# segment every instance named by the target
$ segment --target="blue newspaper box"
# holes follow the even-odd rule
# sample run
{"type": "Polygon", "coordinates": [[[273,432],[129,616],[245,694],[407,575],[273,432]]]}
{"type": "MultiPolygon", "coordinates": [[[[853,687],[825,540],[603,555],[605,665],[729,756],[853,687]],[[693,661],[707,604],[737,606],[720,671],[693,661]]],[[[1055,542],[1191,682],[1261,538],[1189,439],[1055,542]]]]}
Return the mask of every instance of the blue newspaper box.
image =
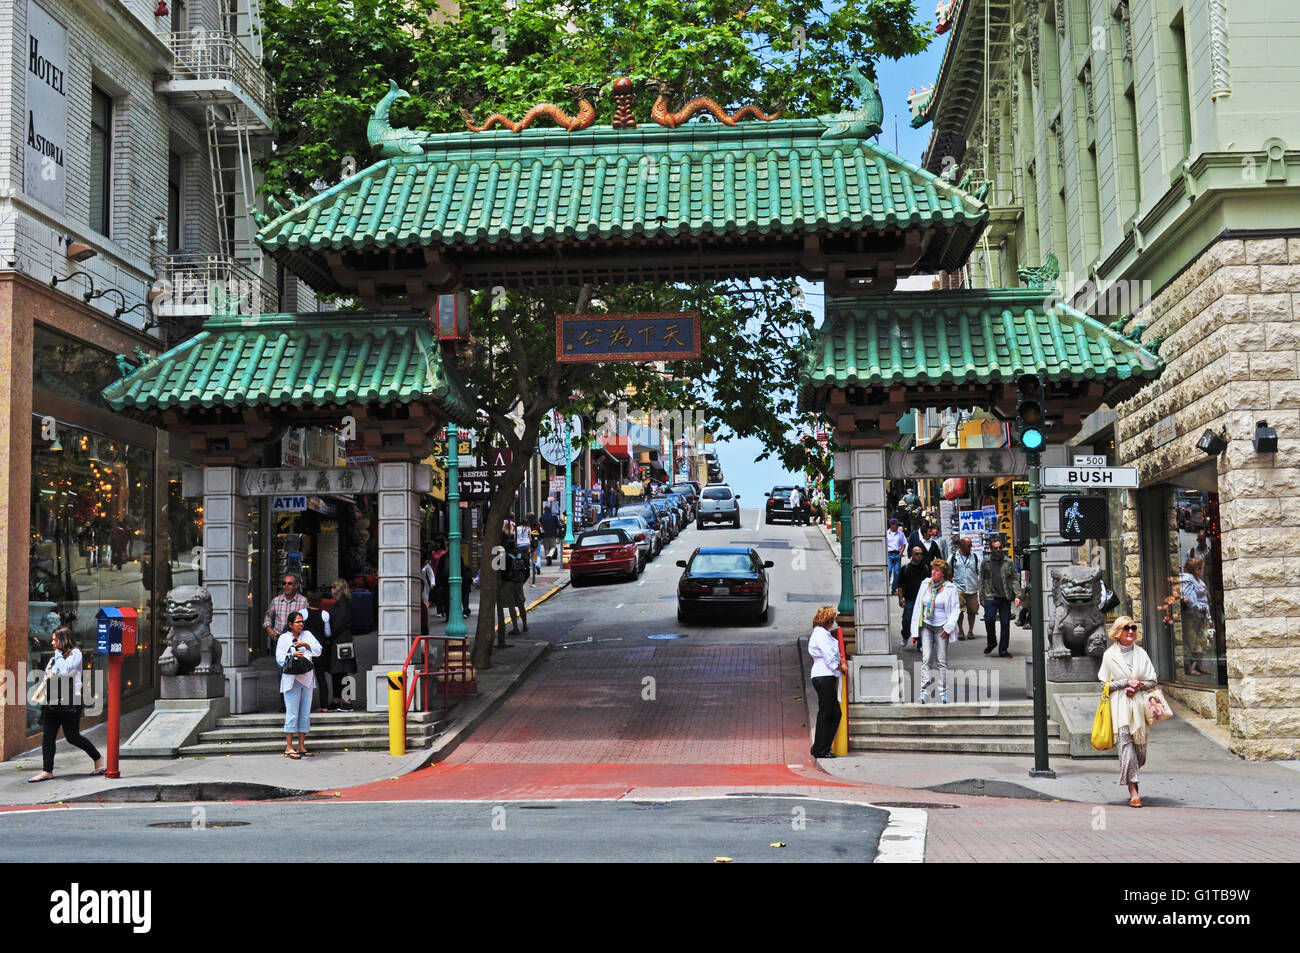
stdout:
{"type": "Polygon", "coordinates": [[[111,656],[132,656],[136,654],[138,630],[138,611],[132,607],[104,607],[97,614],[97,652],[102,655],[111,656]]]}

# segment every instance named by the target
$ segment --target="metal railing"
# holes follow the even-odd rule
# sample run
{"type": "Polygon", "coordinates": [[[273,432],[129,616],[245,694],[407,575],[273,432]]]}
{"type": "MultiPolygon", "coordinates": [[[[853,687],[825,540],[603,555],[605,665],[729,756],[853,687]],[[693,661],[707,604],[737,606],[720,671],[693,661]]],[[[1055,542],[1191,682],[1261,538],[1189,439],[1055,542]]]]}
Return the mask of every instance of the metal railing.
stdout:
{"type": "Polygon", "coordinates": [[[476,681],[470,678],[469,645],[469,636],[455,637],[440,635],[424,635],[415,637],[402,670],[406,694],[404,710],[410,711],[416,695],[416,688],[424,681],[424,690],[421,697],[421,711],[428,712],[435,686],[430,686],[426,680],[433,679],[441,682],[444,715],[449,710],[449,696],[453,694],[461,697],[477,692],[476,681]],[[422,669],[411,675],[410,670],[411,664],[422,644],[424,648],[422,669]],[[439,642],[443,643],[442,657],[437,667],[430,669],[430,663],[439,642]],[[448,649],[457,648],[460,662],[448,662],[448,649]]]}
{"type": "Polygon", "coordinates": [[[232,83],[245,93],[269,117],[273,111],[268,74],[239,36],[227,32],[194,28],[188,32],[164,34],[164,38],[173,55],[172,73],[175,79],[183,79],[232,83]]]}
{"type": "Polygon", "coordinates": [[[250,266],[232,257],[214,254],[202,255],[176,253],[162,257],[158,265],[158,282],[154,286],[163,292],[153,302],[154,313],[163,316],[231,314],[251,314],[274,313],[277,309],[277,296],[275,287],[250,266]]]}

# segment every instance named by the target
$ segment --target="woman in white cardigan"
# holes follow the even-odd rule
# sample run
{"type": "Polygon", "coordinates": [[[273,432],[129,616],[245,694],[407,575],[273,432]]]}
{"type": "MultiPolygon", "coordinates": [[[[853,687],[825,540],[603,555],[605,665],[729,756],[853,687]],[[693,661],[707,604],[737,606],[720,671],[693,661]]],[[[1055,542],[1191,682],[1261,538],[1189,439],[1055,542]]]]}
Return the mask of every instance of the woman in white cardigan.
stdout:
{"type": "Polygon", "coordinates": [[[1156,673],[1149,655],[1136,643],[1139,638],[1138,624],[1130,617],[1121,615],[1112,625],[1109,634],[1113,642],[1103,655],[1098,678],[1110,686],[1110,706],[1120,765],[1120,782],[1127,785],[1130,795],[1130,807],[1141,807],[1138,780],[1139,770],[1145,765],[1147,753],[1146,693],[1157,687],[1156,673]]]}
{"type": "Polygon", "coordinates": [[[957,640],[957,626],[960,615],[960,601],[956,584],[948,579],[948,563],[942,559],[934,559],[931,563],[931,577],[922,582],[918,590],[912,618],[912,636],[922,647],[921,682],[917,703],[924,704],[926,693],[931,683],[930,668],[932,659],[937,653],[940,699],[942,704],[948,704],[947,685],[947,643],[957,640]]]}

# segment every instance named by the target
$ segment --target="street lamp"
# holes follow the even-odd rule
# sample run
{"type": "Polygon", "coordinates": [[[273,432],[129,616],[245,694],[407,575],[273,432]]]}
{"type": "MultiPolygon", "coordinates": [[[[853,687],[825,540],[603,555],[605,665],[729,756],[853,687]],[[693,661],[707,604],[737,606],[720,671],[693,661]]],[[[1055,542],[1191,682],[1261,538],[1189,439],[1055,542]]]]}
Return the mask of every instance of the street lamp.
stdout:
{"type": "Polygon", "coordinates": [[[464,609],[462,597],[461,534],[460,528],[458,474],[459,467],[458,448],[458,430],[455,424],[449,422],[446,429],[447,439],[447,488],[449,559],[449,585],[448,618],[445,634],[452,638],[464,638],[469,630],[464,620],[464,609]]]}

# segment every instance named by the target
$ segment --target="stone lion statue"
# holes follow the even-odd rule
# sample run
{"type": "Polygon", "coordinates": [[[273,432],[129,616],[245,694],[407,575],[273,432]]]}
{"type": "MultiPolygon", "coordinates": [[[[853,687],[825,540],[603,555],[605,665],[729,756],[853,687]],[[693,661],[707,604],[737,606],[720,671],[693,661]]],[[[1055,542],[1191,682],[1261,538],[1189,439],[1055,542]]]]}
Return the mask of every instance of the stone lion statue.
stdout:
{"type": "Polygon", "coordinates": [[[205,675],[222,673],[221,656],[222,646],[212,635],[210,628],[213,612],[212,598],[208,590],[200,586],[178,586],[167,592],[164,613],[169,629],[165,651],[160,657],[160,672],[164,675],[205,675]]]}
{"type": "Polygon", "coordinates": [[[1052,570],[1052,603],[1048,626],[1049,645],[1047,655],[1054,658],[1079,657],[1086,655],[1099,658],[1107,647],[1105,617],[1100,605],[1102,597],[1101,570],[1085,565],[1071,565],[1052,570]]]}

